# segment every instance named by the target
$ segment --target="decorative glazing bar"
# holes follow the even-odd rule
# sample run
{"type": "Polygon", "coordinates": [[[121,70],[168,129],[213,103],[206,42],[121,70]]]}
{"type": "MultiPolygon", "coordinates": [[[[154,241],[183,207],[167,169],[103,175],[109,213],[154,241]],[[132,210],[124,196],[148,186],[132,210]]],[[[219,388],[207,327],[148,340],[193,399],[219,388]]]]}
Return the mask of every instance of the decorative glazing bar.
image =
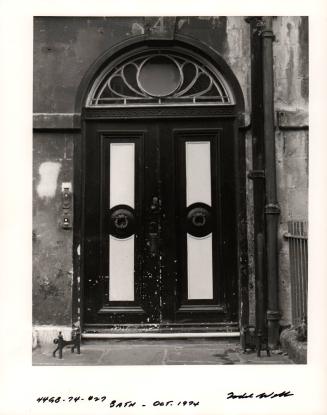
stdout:
{"type": "Polygon", "coordinates": [[[136,56],[125,61],[113,68],[105,69],[98,78],[88,97],[87,106],[92,107],[122,104],[132,104],[137,105],[154,103],[164,105],[178,103],[201,104],[217,104],[224,105],[233,104],[233,100],[225,81],[220,73],[201,62],[197,62],[192,58],[167,51],[153,50],[151,53],[147,52],[136,56]]]}

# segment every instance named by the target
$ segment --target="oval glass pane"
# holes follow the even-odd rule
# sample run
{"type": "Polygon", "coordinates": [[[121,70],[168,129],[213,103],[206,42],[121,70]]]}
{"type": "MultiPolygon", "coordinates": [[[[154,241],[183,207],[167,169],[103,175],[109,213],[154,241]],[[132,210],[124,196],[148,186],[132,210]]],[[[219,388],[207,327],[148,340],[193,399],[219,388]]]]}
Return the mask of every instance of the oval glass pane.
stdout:
{"type": "Polygon", "coordinates": [[[155,56],[146,60],[139,70],[138,81],[139,86],[143,91],[152,96],[167,96],[173,93],[180,86],[181,80],[181,74],[179,68],[173,60],[166,56],[155,56]]]}

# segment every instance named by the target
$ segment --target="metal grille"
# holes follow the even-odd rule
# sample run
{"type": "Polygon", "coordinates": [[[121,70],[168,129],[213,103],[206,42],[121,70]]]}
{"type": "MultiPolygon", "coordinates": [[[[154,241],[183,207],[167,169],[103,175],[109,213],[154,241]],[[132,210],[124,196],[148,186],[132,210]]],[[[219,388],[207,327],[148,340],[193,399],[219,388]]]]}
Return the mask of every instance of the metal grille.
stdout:
{"type": "Polygon", "coordinates": [[[292,313],[292,320],[293,326],[297,327],[307,321],[307,301],[308,279],[308,249],[307,226],[307,222],[299,221],[288,221],[288,232],[285,236],[289,241],[290,266],[291,280],[292,313]]]}
{"type": "MultiPolygon", "coordinates": [[[[118,64],[112,68],[108,67],[98,76],[89,94],[87,101],[87,107],[107,107],[121,105],[130,105],[134,106],[141,105],[233,105],[233,99],[228,87],[222,75],[208,63],[197,62],[192,58],[165,50],[154,49],[149,53],[140,53],[118,64]],[[146,79],[149,75],[142,77],[142,73],[151,61],[158,62],[154,66],[160,66],[160,59],[162,60],[161,73],[157,74],[157,81],[154,85],[159,85],[165,77],[165,67],[169,66],[176,71],[173,78],[177,84],[170,88],[164,92],[153,92],[146,83],[146,79]]],[[[171,82],[172,74],[168,74],[165,81],[171,82]]]]}

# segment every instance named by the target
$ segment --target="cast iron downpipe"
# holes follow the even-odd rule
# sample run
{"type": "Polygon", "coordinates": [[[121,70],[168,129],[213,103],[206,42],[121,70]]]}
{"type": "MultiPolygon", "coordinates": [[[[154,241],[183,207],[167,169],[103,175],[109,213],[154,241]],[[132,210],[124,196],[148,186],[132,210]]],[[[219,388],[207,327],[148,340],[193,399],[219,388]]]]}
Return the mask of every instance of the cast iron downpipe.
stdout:
{"type": "Polygon", "coordinates": [[[263,111],[263,102],[262,39],[261,35],[262,27],[262,17],[246,17],[246,22],[250,24],[251,36],[251,117],[252,143],[252,168],[247,177],[253,181],[253,192],[254,238],[255,296],[255,322],[256,344],[257,352],[260,352],[262,344],[267,344],[267,335],[266,312],[267,307],[266,284],[266,278],[265,239],[265,169],[263,111]]]}
{"type": "Polygon", "coordinates": [[[278,231],[279,215],[280,211],[277,200],[276,169],[275,139],[274,120],[273,53],[273,43],[274,37],[272,29],[272,17],[263,17],[262,44],[263,93],[264,142],[265,152],[265,191],[266,203],[265,207],[266,223],[266,228],[267,292],[268,295],[267,304],[268,345],[272,349],[277,348],[279,341],[279,319],[280,317],[278,299],[278,231]]]}

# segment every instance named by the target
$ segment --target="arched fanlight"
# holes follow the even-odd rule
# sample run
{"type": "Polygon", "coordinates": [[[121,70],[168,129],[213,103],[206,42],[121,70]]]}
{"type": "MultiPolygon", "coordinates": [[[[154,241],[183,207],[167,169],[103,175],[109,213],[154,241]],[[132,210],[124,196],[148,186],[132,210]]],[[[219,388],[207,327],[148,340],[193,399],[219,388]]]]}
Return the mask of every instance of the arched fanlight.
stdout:
{"type": "Polygon", "coordinates": [[[200,105],[229,105],[234,104],[233,98],[226,82],[220,73],[208,63],[198,61],[186,55],[166,50],[151,50],[137,55],[125,60],[114,66],[105,68],[96,80],[88,96],[86,106],[91,107],[106,107],[120,105],[152,105],[156,104],[163,105],[193,104],[200,105]]]}

